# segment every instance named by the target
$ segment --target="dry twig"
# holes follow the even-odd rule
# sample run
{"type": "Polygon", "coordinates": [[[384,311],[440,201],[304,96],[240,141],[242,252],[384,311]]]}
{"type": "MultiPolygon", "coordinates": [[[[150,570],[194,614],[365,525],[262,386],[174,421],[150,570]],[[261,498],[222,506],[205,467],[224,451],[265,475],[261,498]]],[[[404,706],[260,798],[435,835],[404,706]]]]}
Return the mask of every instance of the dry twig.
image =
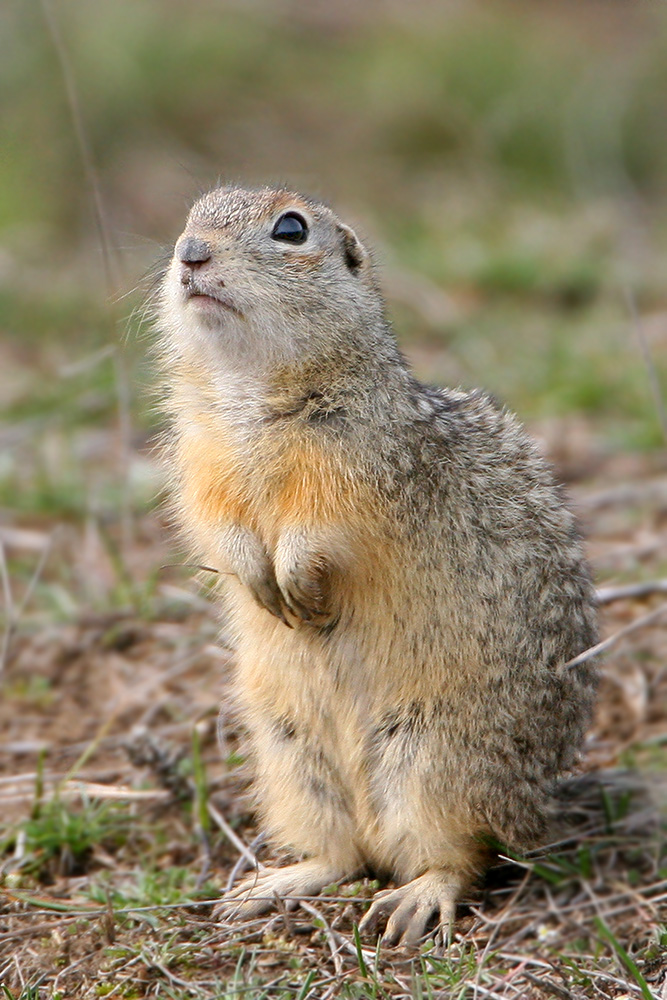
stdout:
{"type": "Polygon", "coordinates": [[[263,871],[265,867],[256,857],[250,849],[238,836],[212,802],[208,801],[207,808],[210,816],[216,824],[241,855],[243,855],[252,867],[258,871],[263,871]]]}
{"type": "Polygon", "coordinates": [[[667,611],[667,602],[646,615],[642,616],[604,640],[584,651],[564,664],[560,669],[563,670],[571,668],[592,659],[614,646],[621,639],[643,628],[647,628],[653,625],[663,617],[667,611]]]}
{"type": "Polygon", "coordinates": [[[620,600],[642,598],[657,593],[667,593],[667,578],[614,587],[608,587],[598,588],[596,592],[597,603],[602,606],[620,600]]]}

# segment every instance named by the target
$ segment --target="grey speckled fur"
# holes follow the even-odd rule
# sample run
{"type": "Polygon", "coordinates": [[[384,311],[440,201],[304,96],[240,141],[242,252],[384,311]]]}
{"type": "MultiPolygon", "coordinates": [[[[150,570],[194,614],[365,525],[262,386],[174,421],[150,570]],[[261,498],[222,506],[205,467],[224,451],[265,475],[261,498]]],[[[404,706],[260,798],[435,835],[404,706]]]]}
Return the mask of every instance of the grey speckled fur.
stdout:
{"type": "Polygon", "coordinates": [[[229,895],[221,912],[250,914],[270,905],[274,893],[304,894],[370,866],[393,877],[400,888],[378,896],[363,925],[371,930],[388,916],[386,940],[412,944],[424,936],[435,913],[442,942],[459,895],[484,866],[490,838],[520,850],[536,843],[544,832],[547,803],[557,777],[573,768],[592,712],[597,670],[589,663],[565,670],[562,665],[596,641],[594,596],[575,521],[548,466],[515,419],[483,392],[430,388],[415,380],[395,346],[368,253],[352,231],[326,207],[286,191],[221,188],[195,204],[164,281],[160,314],[166,409],[172,419],[167,455],[177,516],[198,557],[228,573],[219,596],[237,649],[236,694],[251,745],[258,810],[275,841],[306,860],[250,878],[229,895]],[[272,239],[273,225],[288,210],[308,224],[308,239],[300,246],[272,239]]]}

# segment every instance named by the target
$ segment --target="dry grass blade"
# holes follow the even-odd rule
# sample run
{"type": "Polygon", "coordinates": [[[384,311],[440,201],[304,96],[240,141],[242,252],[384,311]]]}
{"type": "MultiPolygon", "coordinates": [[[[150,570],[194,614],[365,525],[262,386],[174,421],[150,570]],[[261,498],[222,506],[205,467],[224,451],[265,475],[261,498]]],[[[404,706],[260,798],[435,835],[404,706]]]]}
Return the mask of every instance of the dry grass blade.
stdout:
{"type": "Polygon", "coordinates": [[[603,587],[596,590],[597,603],[601,606],[622,600],[642,598],[658,593],[667,593],[667,578],[648,581],[614,587],[603,587]]]}
{"type": "Polygon", "coordinates": [[[0,677],[2,676],[9,652],[12,637],[20,622],[22,616],[33,595],[52,549],[55,531],[41,548],[38,562],[18,606],[14,607],[12,592],[4,545],[0,539],[0,570],[5,608],[5,625],[0,653],[0,677]]]}
{"type": "Polygon", "coordinates": [[[642,322],[638,312],[635,298],[630,289],[626,289],[625,297],[637,340],[644,360],[657,413],[664,439],[667,443],[667,411],[658,373],[644,330],[642,322]]]}
{"type": "Polygon", "coordinates": [[[301,900],[300,903],[302,909],[309,913],[318,920],[321,924],[330,949],[333,963],[337,975],[340,976],[343,971],[343,962],[340,954],[341,948],[340,942],[336,938],[330,926],[322,914],[311,904],[301,900]]]}
{"type": "Polygon", "coordinates": [[[667,613],[667,602],[649,613],[640,617],[604,640],[586,650],[563,665],[560,669],[564,670],[574,667],[591,659],[605,652],[627,636],[641,629],[647,628],[657,623],[667,613]]]}
{"type": "Polygon", "coordinates": [[[226,892],[230,891],[233,887],[238,877],[247,869],[250,864],[249,857],[261,846],[265,839],[264,833],[259,833],[249,845],[249,855],[241,854],[229,874],[225,887],[226,892]]]}
{"type": "Polygon", "coordinates": [[[248,862],[251,866],[258,871],[262,871],[265,867],[256,857],[250,849],[238,836],[213,803],[208,800],[207,807],[209,814],[215,823],[237,850],[248,862]]]}
{"type": "Polygon", "coordinates": [[[13,599],[11,585],[5,553],[4,545],[0,541],[0,578],[2,582],[2,587],[4,606],[5,610],[4,615],[4,627],[2,641],[0,648],[0,676],[1,678],[6,663],[12,632],[14,625],[14,612],[13,599]]]}
{"type": "MultiPolygon", "coordinates": [[[[54,793],[60,801],[74,801],[89,798],[100,800],[131,801],[167,801],[170,797],[170,793],[161,789],[134,789],[94,782],[72,779],[60,784],[45,782],[44,789],[45,802],[54,793]]],[[[0,793],[0,807],[6,807],[10,804],[34,802],[34,785],[22,791],[16,791],[11,788],[0,793]]]]}
{"type": "Polygon", "coordinates": [[[0,525],[0,542],[4,547],[40,553],[51,544],[52,536],[45,532],[5,525],[0,525]]]}
{"type": "Polygon", "coordinates": [[[524,970],[520,975],[546,994],[559,998],[559,1000],[573,1000],[573,996],[571,992],[547,977],[538,977],[524,970]]]}
{"type": "Polygon", "coordinates": [[[77,89],[66,49],[49,0],[40,0],[42,10],[57,56],[61,71],[72,122],[87,183],[91,192],[99,239],[103,255],[109,293],[113,295],[113,290],[118,284],[119,265],[117,261],[97,174],[87,135],[77,89]]]}

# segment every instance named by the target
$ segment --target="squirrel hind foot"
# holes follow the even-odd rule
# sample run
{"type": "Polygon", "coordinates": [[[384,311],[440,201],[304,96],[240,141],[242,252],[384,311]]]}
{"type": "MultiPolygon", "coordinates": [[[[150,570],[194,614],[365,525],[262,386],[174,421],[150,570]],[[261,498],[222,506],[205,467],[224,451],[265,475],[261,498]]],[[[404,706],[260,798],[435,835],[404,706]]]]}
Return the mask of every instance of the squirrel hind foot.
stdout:
{"type": "Polygon", "coordinates": [[[451,936],[457,900],[463,887],[461,879],[451,872],[441,871],[430,871],[398,888],[377,893],[369,909],[359,924],[360,933],[371,933],[386,920],[386,924],[381,943],[388,946],[397,945],[409,948],[416,948],[424,941],[432,937],[435,942],[435,954],[442,954],[451,936]]]}
{"type": "Polygon", "coordinates": [[[213,913],[214,918],[224,921],[254,917],[276,906],[276,898],[284,900],[289,910],[297,905],[300,898],[316,895],[324,888],[350,873],[341,871],[322,859],[312,859],[281,868],[265,868],[247,875],[238,885],[226,893],[220,902],[216,906],[213,913]]]}

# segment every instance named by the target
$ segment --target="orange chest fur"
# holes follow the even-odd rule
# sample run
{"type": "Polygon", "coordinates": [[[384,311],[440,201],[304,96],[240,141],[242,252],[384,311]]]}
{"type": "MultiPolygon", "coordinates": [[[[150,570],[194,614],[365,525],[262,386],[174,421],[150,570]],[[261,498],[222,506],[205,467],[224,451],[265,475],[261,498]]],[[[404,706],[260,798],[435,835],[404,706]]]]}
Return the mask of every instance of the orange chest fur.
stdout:
{"type": "Polygon", "coordinates": [[[305,435],[269,436],[252,444],[239,445],[216,429],[216,433],[187,434],[181,438],[175,451],[179,472],[181,508],[187,521],[195,521],[206,527],[232,522],[243,524],[270,540],[286,525],[303,524],[322,524],[349,518],[359,506],[358,488],[350,471],[342,466],[341,457],[305,435]]]}

